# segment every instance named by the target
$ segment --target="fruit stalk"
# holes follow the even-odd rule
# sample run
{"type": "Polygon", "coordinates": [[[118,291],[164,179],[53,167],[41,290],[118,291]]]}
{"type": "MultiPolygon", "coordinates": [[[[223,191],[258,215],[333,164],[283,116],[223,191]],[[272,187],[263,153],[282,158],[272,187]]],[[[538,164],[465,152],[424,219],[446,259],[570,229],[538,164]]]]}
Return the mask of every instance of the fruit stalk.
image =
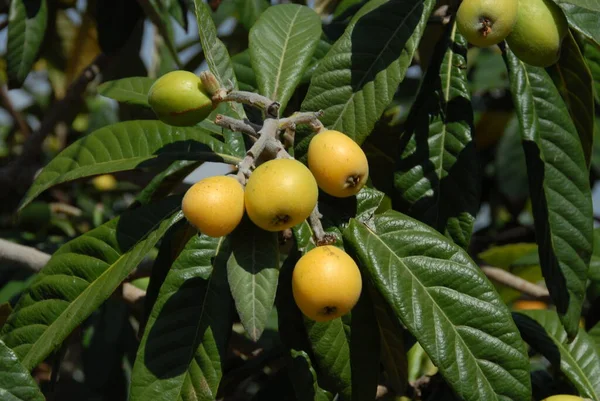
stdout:
{"type": "Polygon", "coordinates": [[[313,231],[314,236],[316,240],[316,246],[329,245],[333,245],[336,239],[335,235],[325,232],[322,225],[321,220],[320,220],[322,216],[318,209],[318,205],[316,205],[309,217],[308,221],[313,231]]]}
{"type": "Polygon", "coordinates": [[[236,90],[232,90],[230,91],[219,91],[213,96],[212,100],[217,103],[222,102],[227,102],[231,101],[239,103],[243,103],[263,110],[267,117],[278,118],[280,103],[267,98],[256,93],[236,90]]]}
{"type": "Polygon", "coordinates": [[[215,118],[215,124],[229,130],[233,131],[240,132],[251,137],[251,138],[258,139],[259,135],[252,125],[251,125],[245,121],[243,121],[219,114],[215,118]]]}

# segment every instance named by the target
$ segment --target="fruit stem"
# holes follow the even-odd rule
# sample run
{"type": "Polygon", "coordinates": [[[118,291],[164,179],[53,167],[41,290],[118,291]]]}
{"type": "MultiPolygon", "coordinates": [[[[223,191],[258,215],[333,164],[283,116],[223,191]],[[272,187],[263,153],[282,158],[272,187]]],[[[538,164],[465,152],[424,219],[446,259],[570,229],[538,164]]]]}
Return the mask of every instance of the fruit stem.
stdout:
{"type": "Polygon", "coordinates": [[[246,121],[238,120],[231,117],[225,116],[219,113],[215,118],[215,124],[232,131],[240,132],[249,136],[255,139],[259,139],[259,135],[253,126],[246,121]]]}
{"type": "Polygon", "coordinates": [[[232,90],[230,91],[219,91],[213,96],[212,100],[217,103],[226,101],[226,102],[230,101],[247,104],[261,109],[264,111],[267,117],[278,118],[280,103],[267,98],[256,93],[236,90],[232,90]]]}
{"type": "Polygon", "coordinates": [[[279,122],[279,129],[283,130],[303,124],[308,124],[314,131],[319,132],[325,128],[319,119],[325,113],[321,110],[315,112],[298,112],[289,117],[280,119],[279,122]]]}
{"type": "Polygon", "coordinates": [[[274,141],[277,131],[277,119],[266,119],[261,130],[257,133],[260,135],[258,139],[247,152],[245,157],[238,165],[238,178],[243,185],[245,185],[247,179],[250,175],[252,171],[252,168],[256,160],[266,148],[269,142],[274,141]]]}
{"type": "Polygon", "coordinates": [[[335,235],[330,233],[325,232],[321,220],[322,215],[320,213],[318,209],[318,205],[317,204],[309,216],[308,220],[313,232],[316,242],[317,246],[327,245],[331,245],[335,243],[336,239],[335,235]]]}

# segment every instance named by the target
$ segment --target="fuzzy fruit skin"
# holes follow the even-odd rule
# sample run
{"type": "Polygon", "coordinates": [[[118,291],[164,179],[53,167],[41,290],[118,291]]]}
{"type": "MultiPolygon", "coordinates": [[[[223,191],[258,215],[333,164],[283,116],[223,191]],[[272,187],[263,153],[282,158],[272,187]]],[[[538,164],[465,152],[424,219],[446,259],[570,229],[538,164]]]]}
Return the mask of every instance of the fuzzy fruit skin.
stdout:
{"type": "Polygon", "coordinates": [[[202,233],[211,237],[222,237],[232,232],[239,224],[244,214],[244,191],[242,186],[235,178],[228,176],[215,176],[202,179],[187,190],[182,201],[182,210],[188,221],[202,233]]]}
{"type": "Polygon", "coordinates": [[[514,26],[517,19],[518,0],[463,0],[458,9],[456,20],[459,32],[464,35],[468,42],[479,47],[488,47],[497,44],[506,38],[510,33],[514,26]],[[484,36],[485,27],[486,22],[489,25],[488,33],[484,36]]]}
{"type": "Polygon", "coordinates": [[[583,401],[583,398],[577,396],[569,395],[554,395],[552,396],[547,398],[541,401],[583,401]]]}
{"type": "Polygon", "coordinates": [[[511,34],[505,39],[509,47],[519,59],[533,66],[547,67],[557,62],[560,56],[560,49],[563,40],[568,31],[568,24],[566,18],[559,7],[550,0],[519,0],[519,9],[516,23],[511,34]]]}
{"type": "Polygon", "coordinates": [[[369,173],[369,167],[366,155],[359,145],[348,136],[338,131],[328,130],[315,135],[310,142],[308,150],[308,166],[315,178],[319,187],[326,193],[332,196],[343,198],[355,195],[360,191],[367,181],[369,173]],[[347,180],[353,180],[357,183],[353,186],[347,180]]]}
{"type": "Polygon", "coordinates": [[[310,214],[316,205],[318,197],[318,188],[315,179],[308,168],[299,161],[292,159],[277,159],[267,161],[256,168],[247,181],[245,192],[245,205],[248,216],[254,224],[265,230],[274,232],[283,230],[294,226],[305,220],[310,214]]]}
{"type": "Polygon", "coordinates": [[[160,120],[172,126],[193,126],[208,117],[212,110],[212,101],[200,78],[193,73],[187,71],[179,70],[170,72],[160,77],[151,87],[148,94],[148,102],[151,107],[160,120]]]}
{"type": "Polygon", "coordinates": [[[334,246],[320,246],[311,250],[299,259],[295,266],[292,276],[292,288],[295,301],[302,313],[312,320],[320,322],[331,320],[346,314],[354,307],[360,296],[362,289],[362,280],[359,268],[352,258],[344,251],[334,246]]]}

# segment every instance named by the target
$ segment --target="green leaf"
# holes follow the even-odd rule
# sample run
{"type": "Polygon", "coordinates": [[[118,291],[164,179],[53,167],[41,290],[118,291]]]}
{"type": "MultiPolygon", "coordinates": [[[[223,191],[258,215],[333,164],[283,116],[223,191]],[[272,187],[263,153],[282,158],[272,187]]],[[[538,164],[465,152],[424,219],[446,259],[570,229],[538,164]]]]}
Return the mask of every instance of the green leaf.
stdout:
{"type": "Polygon", "coordinates": [[[268,8],[250,31],[249,40],[249,48],[251,63],[256,76],[260,93],[281,104],[280,111],[284,110],[296,87],[299,83],[305,70],[308,68],[322,32],[320,18],[313,10],[305,6],[294,4],[283,4],[268,8]]]}
{"type": "Polygon", "coordinates": [[[182,180],[200,166],[201,162],[193,161],[181,160],[179,161],[175,161],[165,169],[153,177],[151,181],[146,186],[138,195],[136,198],[136,204],[147,204],[157,198],[163,197],[169,194],[174,187],[180,184],[182,180]]]}
{"type": "MultiPolygon", "coordinates": [[[[162,38],[170,56],[178,67],[181,68],[182,66],[174,41],[174,35],[169,11],[167,8],[164,0],[150,0],[141,2],[139,3],[150,20],[156,27],[162,38]]],[[[174,0],[166,0],[170,2],[174,0]]]]}
{"type": "Polygon", "coordinates": [[[490,283],[465,251],[425,224],[394,211],[390,211],[375,217],[372,229],[353,219],[344,233],[345,244],[352,249],[366,270],[376,288],[393,310],[397,319],[413,334],[455,392],[465,400],[530,400],[531,388],[527,352],[509,312],[490,283]]]}
{"type": "Polygon", "coordinates": [[[313,75],[307,96],[302,105],[302,110],[307,111],[323,110],[324,114],[321,120],[328,128],[343,132],[361,144],[372,130],[375,124],[391,101],[412,60],[435,1],[429,0],[371,0],[357,13],[341,38],[336,41],[313,75]]]}
{"type": "Polygon", "coordinates": [[[8,16],[8,34],[6,56],[7,60],[7,71],[9,87],[14,88],[21,86],[25,80],[35,61],[44,38],[46,30],[48,9],[46,0],[13,0],[10,4],[10,8],[8,16]]]}
{"type": "MultiPolygon", "coordinates": [[[[196,17],[198,25],[199,35],[202,47],[206,61],[210,70],[215,76],[222,87],[238,89],[238,85],[231,60],[226,47],[223,43],[217,36],[217,31],[207,4],[200,0],[194,0],[196,17]]],[[[238,119],[245,117],[245,113],[241,104],[235,103],[232,103],[228,106],[238,119]]]]}
{"type": "Polygon", "coordinates": [[[269,2],[266,0],[235,0],[236,6],[239,15],[239,19],[243,26],[249,31],[256,22],[261,14],[269,7],[269,2]]]}
{"type": "Polygon", "coordinates": [[[321,374],[319,378],[322,379],[321,384],[325,389],[334,393],[339,392],[344,398],[352,399],[352,377],[350,357],[350,328],[348,316],[342,318],[338,318],[327,322],[316,322],[305,318],[305,325],[307,333],[318,369],[321,374]]]}
{"type": "Polygon", "coordinates": [[[466,40],[457,32],[455,23],[448,30],[446,37],[440,43],[424,79],[424,84],[407,119],[406,130],[403,136],[402,152],[395,174],[395,186],[406,206],[408,214],[434,227],[463,248],[468,248],[475,218],[479,209],[481,181],[473,136],[473,116],[466,74],[466,40]]]}
{"type": "Polygon", "coordinates": [[[596,350],[597,353],[600,354],[600,322],[595,325],[589,330],[588,334],[593,341],[594,341],[596,350]]]}
{"type": "Polygon", "coordinates": [[[321,61],[327,53],[331,48],[331,44],[324,39],[320,39],[314,52],[311,59],[310,63],[308,67],[304,72],[301,81],[302,84],[309,83],[314,73],[321,61]]]}
{"type": "Polygon", "coordinates": [[[593,221],[591,195],[587,167],[582,146],[578,134],[558,91],[544,69],[524,64],[508,50],[507,57],[512,95],[521,127],[522,139],[526,157],[528,177],[541,266],[550,294],[570,338],[576,336],[586,285],[586,277],[592,250],[593,221]]]}
{"type": "Polygon", "coordinates": [[[138,351],[132,374],[131,401],[215,400],[222,373],[233,316],[233,307],[224,266],[230,253],[226,238],[213,238],[202,235],[195,235],[189,241],[169,271],[152,311],[138,351]]]}
{"type": "MultiPolygon", "coordinates": [[[[379,376],[380,364],[380,334],[373,303],[369,291],[362,291],[358,302],[352,310],[351,314],[350,335],[350,364],[352,379],[352,400],[359,401],[375,401],[379,376]]],[[[362,281],[365,282],[365,276],[362,281]]]]}
{"type": "Polygon", "coordinates": [[[175,196],[150,205],[125,212],[120,216],[68,242],[55,252],[48,263],[20,299],[14,311],[0,332],[1,339],[16,352],[26,369],[31,370],[60,345],[65,338],[116,290],[119,285],[155,245],[171,225],[181,218],[183,214],[175,212],[180,208],[181,196],[175,196]]]}
{"type": "Polygon", "coordinates": [[[292,360],[290,368],[293,378],[292,382],[296,392],[296,396],[299,401],[329,401],[333,398],[328,392],[320,388],[317,381],[317,375],[306,352],[302,351],[292,350],[291,355],[292,360]]]}
{"type": "MultiPolygon", "coordinates": [[[[519,129],[519,124],[516,115],[513,115],[498,143],[498,149],[496,153],[495,166],[498,188],[502,194],[512,202],[516,204],[522,203],[528,198],[529,194],[525,157],[521,141],[521,137],[519,129]]],[[[504,71],[506,71],[505,67],[503,66],[504,71]]]]}
{"type": "Polygon", "coordinates": [[[529,311],[522,311],[512,314],[523,338],[527,342],[536,350],[546,357],[551,364],[560,369],[575,386],[582,397],[590,398],[595,401],[600,401],[600,358],[594,342],[583,329],[579,329],[576,337],[568,344],[567,334],[563,328],[557,314],[553,311],[533,310],[529,311]]]}
{"type": "Polygon", "coordinates": [[[0,398],[4,401],[44,401],[46,399],[29,373],[21,364],[16,354],[0,340],[0,398]]]}
{"type": "Polygon", "coordinates": [[[233,67],[240,89],[245,91],[256,92],[258,91],[258,85],[256,81],[256,77],[252,69],[249,50],[245,50],[237,54],[236,54],[231,58],[233,67]]]}
{"type": "Polygon", "coordinates": [[[396,394],[403,394],[406,389],[408,378],[408,369],[406,351],[404,346],[403,333],[404,330],[395,317],[389,306],[378,292],[369,285],[370,290],[380,335],[380,341],[381,347],[380,351],[381,361],[384,367],[387,380],[396,394]]]}
{"type": "Polygon", "coordinates": [[[599,3],[595,0],[553,0],[557,3],[561,5],[570,4],[578,6],[585,9],[592,10],[598,12],[600,12],[600,3],[599,3]]]}
{"type": "Polygon", "coordinates": [[[559,61],[547,70],[565,103],[573,121],[583,148],[586,163],[589,168],[591,162],[594,128],[594,91],[591,73],[584,60],[581,52],[572,34],[569,32],[563,41],[561,48],[561,53],[559,61]]]}
{"type": "Polygon", "coordinates": [[[589,68],[593,78],[595,91],[594,90],[596,101],[600,103],[600,45],[596,44],[589,40],[585,40],[583,47],[583,53],[587,64],[589,68]]]}
{"type": "Polygon", "coordinates": [[[36,179],[22,202],[22,208],[45,190],[57,184],[76,179],[93,175],[128,170],[180,159],[189,160],[216,161],[237,164],[241,159],[230,155],[231,151],[228,146],[194,127],[174,127],[155,120],[139,120],[122,122],[102,128],[76,141],[54,158],[42,171],[36,179]]]}
{"type": "Polygon", "coordinates": [[[155,81],[154,79],[146,77],[130,77],[117,80],[106,82],[98,86],[97,90],[99,94],[123,103],[139,105],[149,107],[147,99],[150,88],[155,81]]]}
{"type": "Polygon", "coordinates": [[[274,303],[278,280],[279,268],[279,248],[277,234],[260,229],[246,219],[232,234],[231,239],[233,252],[227,263],[227,273],[232,293],[241,322],[249,335],[254,341],[258,341],[265,327],[274,303]]]}
{"type": "Polygon", "coordinates": [[[594,11],[561,1],[558,1],[567,19],[570,26],[574,29],[595,42],[598,45],[600,45],[600,26],[598,23],[598,12],[594,11]]]}
{"type": "Polygon", "coordinates": [[[588,296],[591,302],[600,295],[600,228],[595,228],[593,234],[593,252],[591,256],[589,269],[588,272],[588,278],[590,282],[587,292],[588,296]]]}

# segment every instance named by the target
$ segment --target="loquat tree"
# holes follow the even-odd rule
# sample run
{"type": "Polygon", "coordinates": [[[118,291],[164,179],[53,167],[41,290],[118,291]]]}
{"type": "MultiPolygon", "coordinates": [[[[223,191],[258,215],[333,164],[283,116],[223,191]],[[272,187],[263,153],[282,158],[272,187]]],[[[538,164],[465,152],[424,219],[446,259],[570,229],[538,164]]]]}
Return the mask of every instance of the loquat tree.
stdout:
{"type": "Polygon", "coordinates": [[[597,104],[600,100],[600,2],[593,0],[317,0],[313,1],[203,0],[14,0],[0,2],[7,42],[0,99],[10,121],[4,135],[0,182],[3,186],[0,268],[0,312],[0,400],[201,400],[405,400],[530,401],[600,400],[600,231],[594,228],[593,187],[600,174],[597,104]],[[17,89],[38,96],[30,108],[15,107],[17,89]],[[197,178],[203,168],[225,171],[197,178]],[[42,81],[52,94],[37,94],[42,81]],[[11,273],[29,271],[15,280],[11,273]]]}

